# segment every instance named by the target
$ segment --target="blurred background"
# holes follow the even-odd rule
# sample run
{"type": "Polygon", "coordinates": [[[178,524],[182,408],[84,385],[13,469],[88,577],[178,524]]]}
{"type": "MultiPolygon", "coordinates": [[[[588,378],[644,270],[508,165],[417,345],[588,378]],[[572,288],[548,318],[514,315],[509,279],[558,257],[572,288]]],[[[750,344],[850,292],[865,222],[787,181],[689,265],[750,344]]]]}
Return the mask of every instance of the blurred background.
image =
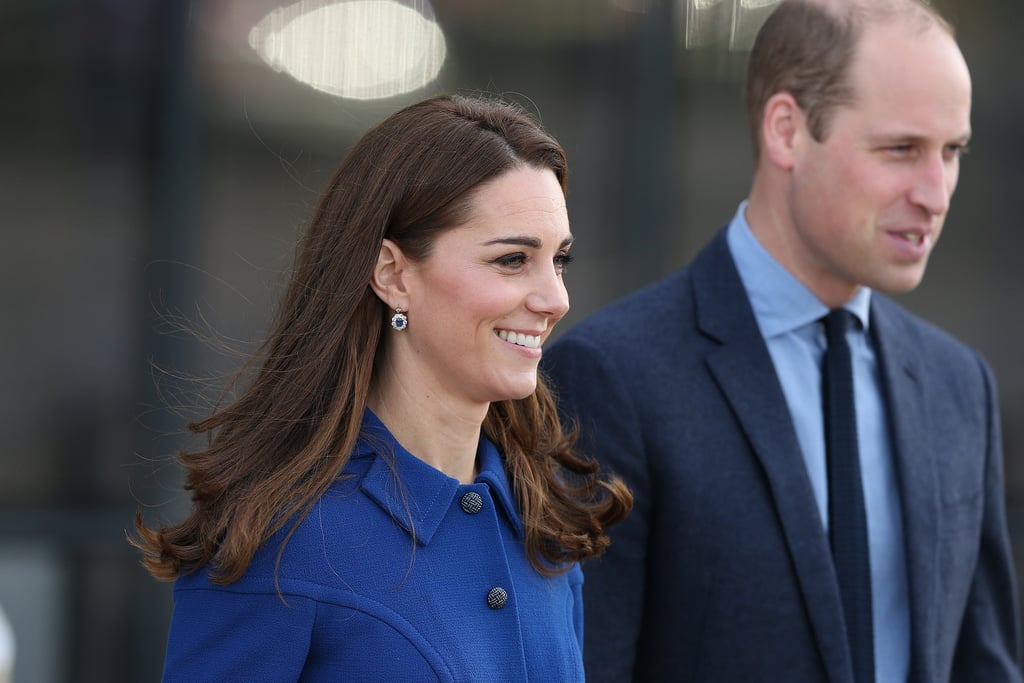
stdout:
{"type": "MultiPolygon", "coordinates": [[[[498,94],[525,104],[566,147],[570,161],[569,210],[578,256],[566,277],[574,306],[562,329],[597,307],[680,266],[730,217],[749,187],[750,144],[742,101],[744,62],[753,34],[775,2],[764,0],[310,0],[288,7],[287,0],[4,0],[0,8],[0,299],[3,303],[0,489],[0,664],[14,655],[14,682],[158,681],[171,606],[170,587],[148,578],[125,539],[137,507],[153,518],[177,519],[187,508],[173,454],[187,443],[183,424],[206,409],[195,389],[208,389],[260,340],[291,262],[292,247],[327,177],[359,135],[397,108],[442,91],[498,94]],[[202,332],[201,339],[179,332],[182,323],[202,332]]],[[[974,78],[974,138],[943,238],[921,288],[901,299],[908,306],[984,352],[1001,382],[1010,526],[1019,558],[1024,556],[1024,366],[1019,359],[1024,313],[1012,303],[1024,288],[1020,197],[1024,182],[1024,52],[1019,39],[1024,3],[997,0],[935,2],[953,20],[974,78]]]]}

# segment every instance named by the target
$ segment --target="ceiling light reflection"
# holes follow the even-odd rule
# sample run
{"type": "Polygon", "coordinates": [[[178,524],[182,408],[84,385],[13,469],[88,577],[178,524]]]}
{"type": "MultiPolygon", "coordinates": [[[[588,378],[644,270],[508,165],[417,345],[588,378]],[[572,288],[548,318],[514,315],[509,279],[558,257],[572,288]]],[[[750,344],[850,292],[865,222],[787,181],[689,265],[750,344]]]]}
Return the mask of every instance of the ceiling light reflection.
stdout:
{"type": "Polygon", "coordinates": [[[433,12],[425,0],[418,0],[413,8],[392,0],[347,0],[325,4],[320,0],[303,0],[297,4],[274,10],[249,31],[249,45],[269,65],[318,90],[337,96],[364,100],[390,97],[418,89],[436,78],[445,60],[446,44],[439,26],[430,17],[433,12]]]}
{"type": "Polygon", "coordinates": [[[612,6],[624,11],[639,14],[645,14],[651,11],[655,0],[611,0],[612,6]]]}
{"type": "Polygon", "coordinates": [[[685,23],[684,44],[687,49],[727,46],[729,50],[750,50],[760,26],[781,0],[685,0],[685,23]]]}

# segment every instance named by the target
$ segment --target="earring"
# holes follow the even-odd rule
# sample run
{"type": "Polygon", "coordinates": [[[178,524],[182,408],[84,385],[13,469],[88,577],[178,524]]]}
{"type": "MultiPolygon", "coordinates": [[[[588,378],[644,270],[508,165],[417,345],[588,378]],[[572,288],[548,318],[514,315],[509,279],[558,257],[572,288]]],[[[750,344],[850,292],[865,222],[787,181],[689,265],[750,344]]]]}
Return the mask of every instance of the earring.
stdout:
{"type": "Polygon", "coordinates": [[[394,330],[399,331],[405,330],[408,325],[408,317],[400,308],[396,308],[394,314],[391,319],[391,325],[394,330]]]}

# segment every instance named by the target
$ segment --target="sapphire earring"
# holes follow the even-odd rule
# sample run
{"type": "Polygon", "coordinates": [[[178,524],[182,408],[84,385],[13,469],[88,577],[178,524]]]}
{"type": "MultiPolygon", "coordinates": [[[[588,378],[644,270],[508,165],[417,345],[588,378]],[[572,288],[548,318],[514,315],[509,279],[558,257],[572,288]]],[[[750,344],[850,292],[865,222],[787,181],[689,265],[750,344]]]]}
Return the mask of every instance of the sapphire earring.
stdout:
{"type": "Polygon", "coordinates": [[[391,325],[394,330],[399,331],[404,331],[408,325],[408,317],[400,308],[396,308],[394,314],[391,319],[391,325]]]}

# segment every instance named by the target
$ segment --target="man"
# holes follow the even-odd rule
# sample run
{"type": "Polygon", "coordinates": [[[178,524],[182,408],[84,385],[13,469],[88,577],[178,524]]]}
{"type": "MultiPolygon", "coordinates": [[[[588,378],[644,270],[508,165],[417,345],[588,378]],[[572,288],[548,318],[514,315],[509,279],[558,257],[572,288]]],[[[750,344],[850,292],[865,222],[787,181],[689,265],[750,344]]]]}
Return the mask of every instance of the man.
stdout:
{"type": "Polygon", "coordinates": [[[613,545],[606,556],[585,566],[585,657],[590,681],[939,682],[1020,682],[1017,601],[1005,520],[1001,445],[995,386],[989,367],[975,352],[899,307],[879,292],[904,292],[918,285],[943,224],[970,132],[970,75],[946,22],[919,0],[784,0],[760,31],[750,58],[747,93],[757,163],[750,194],[731,221],[687,268],[595,314],[564,335],[544,360],[567,417],[579,417],[584,447],[630,484],[636,497],[632,515],[612,532],[613,545]],[[838,359],[845,339],[851,346],[855,417],[851,488],[841,489],[839,446],[828,442],[823,393],[823,360],[827,352],[822,320],[831,309],[848,309],[856,318],[853,329],[830,338],[838,359]],[[860,541],[835,540],[848,528],[860,529],[860,541]]]}

